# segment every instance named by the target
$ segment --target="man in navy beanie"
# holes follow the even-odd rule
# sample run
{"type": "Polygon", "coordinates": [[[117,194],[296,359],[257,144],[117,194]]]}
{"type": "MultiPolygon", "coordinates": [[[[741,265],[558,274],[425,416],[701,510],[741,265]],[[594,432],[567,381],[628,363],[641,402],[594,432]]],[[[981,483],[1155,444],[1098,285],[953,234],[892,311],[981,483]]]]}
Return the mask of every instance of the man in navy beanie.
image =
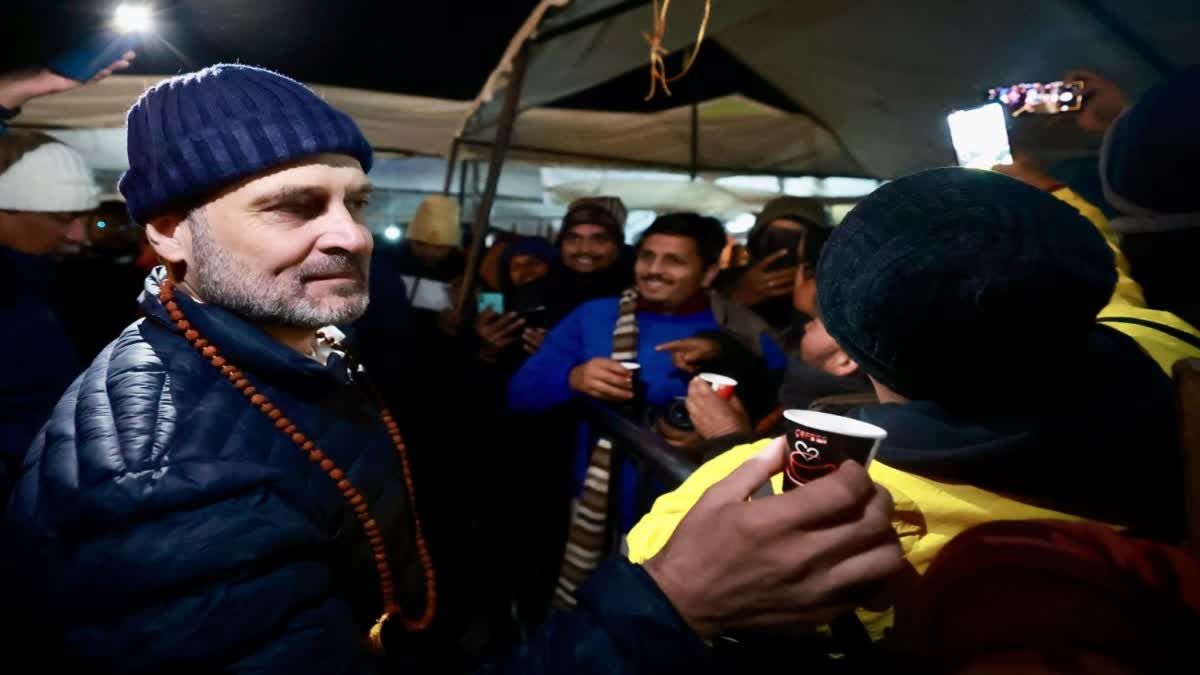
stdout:
{"type": "MultiPolygon", "coordinates": [[[[301,84],[270,71],[239,65],[218,65],[161,82],[144,93],[128,114],[129,169],[119,183],[132,217],[142,224],[163,266],[150,273],[140,300],[145,317],[125,330],[70,387],[27,455],[0,533],[0,595],[13,622],[2,637],[39,666],[108,673],[221,672],[289,673],[457,672],[465,665],[437,634],[438,579],[421,524],[418,495],[462,486],[430,485],[411,473],[402,428],[380,400],[342,329],[365,311],[371,241],[364,217],[373,154],[356,124],[301,84]]],[[[580,608],[554,617],[540,633],[487,672],[557,673],[697,671],[709,657],[705,641],[723,630],[816,617],[848,587],[880,579],[899,568],[899,546],[886,534],[890,500],[854,465],[802,493],[752,505],[745,498],[783,462],[780,452],[765,455],[712,491],[662,554],[640,566],[610,560],[579,590],[580,608]]],[[[503,488],[464,475],[460,485],[476,485],[504,499],[503,488]]],[[[466,438],[449,440],[438,452],[474,452],[466,438]]],[[[480,551],[478,573],[487,576],[490,551],[480,551]]],[[[463,465],[486,469],[486,461],[469,455],[463,465]]]]}

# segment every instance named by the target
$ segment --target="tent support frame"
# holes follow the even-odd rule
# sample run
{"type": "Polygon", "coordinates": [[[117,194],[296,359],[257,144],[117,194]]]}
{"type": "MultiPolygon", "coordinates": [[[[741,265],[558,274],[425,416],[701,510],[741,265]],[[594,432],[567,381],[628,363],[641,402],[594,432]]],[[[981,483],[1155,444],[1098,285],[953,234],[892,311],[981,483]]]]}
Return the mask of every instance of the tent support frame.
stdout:
{"type": "MultiPolygon", "coordinates": [[[[527,61],[528,49],[525,42],[514,59],[498,126],[496,139],[490,154],[484,190],[477,210],[464,278],[456,308],[461,317],[478,279],[478,269],[490,224],[490,217],[498,189],[499,178],[509,146],[519,107],[519,103],[527,61]]],[[[460,144],[456,141],[455,148],[460,144]]]]}
{"type": "MultiPolygon", "coordinates": [[[[566,152],[549,148],[514,144],[509,144],[508,150],[561,158],[566,162],[570,160],[617,164],[626,167],[675,172],[689,172],[690,166],[645,160],[632,160],[618,157],[576,152],[566,152]]],[[[697,173],[716,173],[726,175],[758,175],[775,176],[784,178],[797,177],[830,178],[865,178],[879,180],[876,176],[862,174],[838,173],[800,172],[792,170],[783,170],[747,167],[726,167],[708,166],[698,164],[694,167],[697,173]]],[[[494,148],[494,142],[485,140],[475,140],[463,138],[459,141],[465,146],[480,148],[494,148]]]]}

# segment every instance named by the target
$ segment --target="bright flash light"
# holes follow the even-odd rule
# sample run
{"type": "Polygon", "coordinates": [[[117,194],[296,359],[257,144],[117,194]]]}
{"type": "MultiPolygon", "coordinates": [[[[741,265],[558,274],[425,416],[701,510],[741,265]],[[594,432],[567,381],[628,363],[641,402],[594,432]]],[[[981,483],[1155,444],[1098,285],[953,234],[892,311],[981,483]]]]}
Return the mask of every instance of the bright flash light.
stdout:
{"type": "Polygon", "coordinates": [[[389,225],[383,230],[383,237],[389,241],[396,241],[400,239],[402,233],[400,228],[395,225],[389,225]]]}
{"type": "Polygon", "coordinates": [[[114,22],[119,31],[126,32],[148,32],[152,26],[152,14],[150,8],[145,5],[135,5],[122,3],[116,7],[114,14],[114,22]]]}

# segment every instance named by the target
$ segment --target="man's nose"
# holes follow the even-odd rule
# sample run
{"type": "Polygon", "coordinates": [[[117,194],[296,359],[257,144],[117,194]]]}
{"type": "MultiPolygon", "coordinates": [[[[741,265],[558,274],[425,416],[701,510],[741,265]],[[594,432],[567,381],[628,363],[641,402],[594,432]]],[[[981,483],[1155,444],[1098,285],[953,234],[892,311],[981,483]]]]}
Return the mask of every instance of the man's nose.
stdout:
{"type": "Polygon", "coordinates": [[[369,254],[373,246],[373,242],[368,228],[365,224],[357,222],[346,209],[339,207],[330,211],[326,216],[327,222],[318,241],[318,247],[323,250],[339,249],[347,252],[359,254],[369,254]]]}

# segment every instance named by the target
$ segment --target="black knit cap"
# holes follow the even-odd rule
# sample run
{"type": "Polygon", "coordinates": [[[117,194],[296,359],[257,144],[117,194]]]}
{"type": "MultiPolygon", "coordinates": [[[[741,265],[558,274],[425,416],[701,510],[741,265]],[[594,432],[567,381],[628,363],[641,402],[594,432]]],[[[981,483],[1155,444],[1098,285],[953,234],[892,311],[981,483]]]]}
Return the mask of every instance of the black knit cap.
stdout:
{"type": "Polygon", "coordinates": [[[920,173],[885,184],[858,204],[834,231],[822,252],[817,271],[819,306],[828,332],[871,376],[907,398],[969,408],[1044,387],[1056,368],[1081,353],[1100,309],[1108,302],[1116,282],[1113,254],[1095,228],[1073,208],[1045,192],[994,172],[945,167],[920,173]]]}
{"type": "Polygon", "coordinates": [[[624,243],[625,239],[624,228],[627,215],[627,210],[623,202],[619,197],[607,196],[577,198],[569,205],[554,245],[561,246],[563,237],[572,228],[583,225],[594,225],[603,227],[615,242],[624,243]]]}

